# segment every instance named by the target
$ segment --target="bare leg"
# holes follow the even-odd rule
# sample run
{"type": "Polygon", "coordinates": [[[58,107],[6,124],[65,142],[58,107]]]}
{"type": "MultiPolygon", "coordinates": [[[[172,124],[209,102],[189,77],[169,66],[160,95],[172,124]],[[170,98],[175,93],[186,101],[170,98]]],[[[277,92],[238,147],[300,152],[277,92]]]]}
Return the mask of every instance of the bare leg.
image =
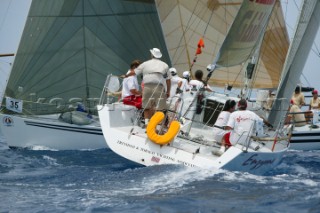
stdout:
{"type": "Polygon", "coordinates": [[[153,114],[151,109],[145,109],[144,111],[144,115],[145,119],[150,119],[151,118],[153,114]]]}
{"type": "Polygon", "coordinates": [[[225,137],[223,137],[221,141],[221,145],[220,150],[221,152],[225,152],[226,148],[225,143],[225,137]]]}

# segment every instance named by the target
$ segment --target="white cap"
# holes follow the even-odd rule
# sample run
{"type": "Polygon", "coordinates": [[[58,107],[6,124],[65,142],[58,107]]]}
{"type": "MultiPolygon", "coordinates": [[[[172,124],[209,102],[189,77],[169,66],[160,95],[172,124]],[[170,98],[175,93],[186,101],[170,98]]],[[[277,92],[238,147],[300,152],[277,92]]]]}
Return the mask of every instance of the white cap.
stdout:
{"type": "Polygon", "coordinates": [[[190,76],[190,75],[189,71],[184,71],[183,73],[183,77],[186,78],[190,76]]]}
{"type": "Polygon", "coordinates": [[[151,54],[156,58],[161,58],[162,56],[162,55],[161,51],[157,48],[154,48],[150,50],[151,54]]]}
{"type": "Polygon", "coordinates": [[[177,70],[176,69],[172,67],[172,68],[169,69],[169,70],[172,74],[176,74],[177,72],[177,70]]]}

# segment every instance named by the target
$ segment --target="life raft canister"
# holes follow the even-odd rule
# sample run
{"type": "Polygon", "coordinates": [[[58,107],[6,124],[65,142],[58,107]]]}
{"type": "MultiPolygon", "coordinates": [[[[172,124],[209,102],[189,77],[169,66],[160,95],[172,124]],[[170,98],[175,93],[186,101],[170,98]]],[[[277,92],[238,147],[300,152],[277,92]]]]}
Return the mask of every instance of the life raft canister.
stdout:
{"type": "Polygon", "coordinates": [[[173,140],[175,136],[176,136],[180,129],[180,123],[177,121],[172,121],[168,130],[164,135],[160,135],[156,133],[156,128],[159,123],[165,118],[164,113],[160,112],[156,112],[151,118],[146,130],[148,138],[153,142],[160,145],[164,145],[168,143],[173,140]]]}

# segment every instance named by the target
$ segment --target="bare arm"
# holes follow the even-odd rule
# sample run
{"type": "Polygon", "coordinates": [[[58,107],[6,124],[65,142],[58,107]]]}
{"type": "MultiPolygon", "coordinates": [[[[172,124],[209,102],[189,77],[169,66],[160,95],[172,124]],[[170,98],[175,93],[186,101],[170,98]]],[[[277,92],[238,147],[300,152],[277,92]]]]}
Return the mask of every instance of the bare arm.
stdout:
{"type": "Polygon", "coordinates": [[[141,95],[141,92],[135,89],[131,89],[130,92],[134,95],[138,95],[136,96],[141,95]]]}
{"type": "Polygon", "coordinates": [[[170,79],[166,79],[167,91],[167,96],[168,98],[170,94],[171,84],[171,80],[170,79]]]}
{"type": "Polygon", "coordinates": [[[232,130],[233,128],[229,126],[225,126],[225,130],[232,130]]]}

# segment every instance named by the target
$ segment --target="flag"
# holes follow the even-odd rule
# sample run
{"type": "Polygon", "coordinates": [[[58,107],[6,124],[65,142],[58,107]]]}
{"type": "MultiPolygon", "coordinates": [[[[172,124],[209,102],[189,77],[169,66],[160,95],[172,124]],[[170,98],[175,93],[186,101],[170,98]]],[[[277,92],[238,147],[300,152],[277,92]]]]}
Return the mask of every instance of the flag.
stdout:
{"type": "Polygon", "coordinates": [[[196,51],[196,55],[197,55],[202,53],[202,49],[200,49],[205,47],[203,39],[204,38],[200,38],[198,42],[198,47],[196,51]]]}
{"type": "Polygon", "coordinates": [[[151,161],[158,163],[159,163],[160,159],[160,158],[153,156],[152,155],[151,161]]]}
{"type": "Polygon", "coordinates": [[[199,42],[198,43],[198,48],[202,48],[200,47],[204,48],[205,47],[204,43],[203,38],[200,38],[199,42]]]}
{"type": "Polygon", "coordinates": [[[196,51],[196,55],[203,53],[202,52],[201,48],[198,47],[196,51]]]}

